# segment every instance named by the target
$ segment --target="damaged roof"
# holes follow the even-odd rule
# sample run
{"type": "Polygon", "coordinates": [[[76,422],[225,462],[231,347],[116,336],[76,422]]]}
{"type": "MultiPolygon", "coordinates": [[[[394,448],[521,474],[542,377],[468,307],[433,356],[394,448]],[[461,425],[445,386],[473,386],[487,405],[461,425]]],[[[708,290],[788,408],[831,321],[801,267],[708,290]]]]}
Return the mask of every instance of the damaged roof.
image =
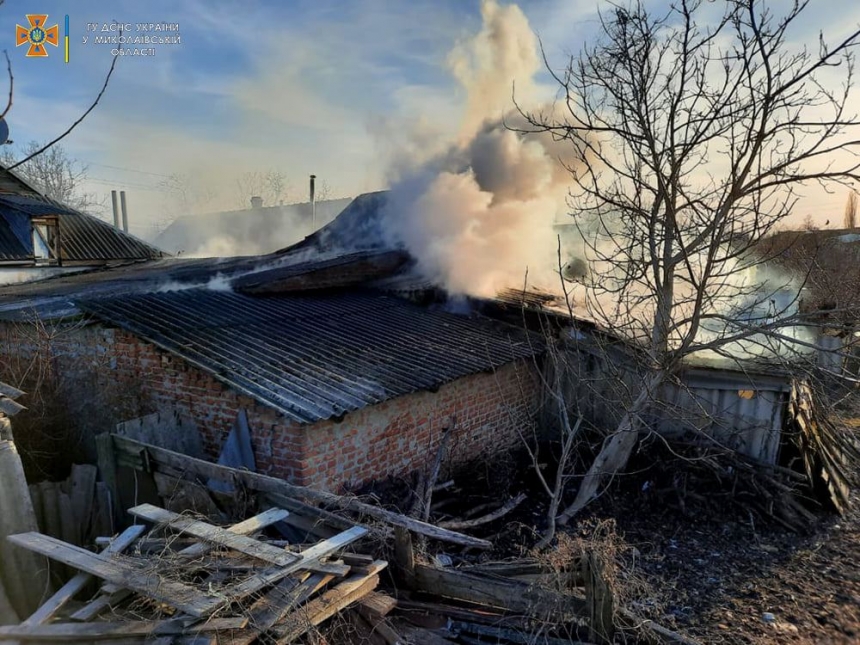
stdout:
{"type": "Polygon", "coordinates": [[[457,315],[440,310],[421,307],[395,296],[369,290],[310,295],[254,297],[223,291],[192,289],[182,291],[131,295],[116,298],[78,301],[80,307],[100,319],[124,329],[188,361],[234,389],[247,394],[302,424],[331,418],[408,393],[435,388],[459,377],[492,370],[515,360],[536,355],[543,349],[540,337],[513,326],[480,317],[457,315]]]}

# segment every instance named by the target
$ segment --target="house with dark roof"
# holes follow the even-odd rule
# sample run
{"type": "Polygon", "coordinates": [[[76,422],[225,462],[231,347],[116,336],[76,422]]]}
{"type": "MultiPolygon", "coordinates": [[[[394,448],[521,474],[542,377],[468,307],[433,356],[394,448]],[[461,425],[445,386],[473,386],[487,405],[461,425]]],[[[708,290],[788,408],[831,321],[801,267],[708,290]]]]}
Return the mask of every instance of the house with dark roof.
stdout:
{"type": "MultiPolygon", "coordinates": [[[[543,349],[542,338],[519,327],[475,313],[457,315],[436,304],[418,304],[380,286],[379,278],[405,267],[403,254],[361,252],[320,258],[300,249],[255,258],[166,260],[53,278],[38,283],[0,287],[0,377],[23,387],[35,372],[55,388],[40,394],[55,396],[80,445],[72,450],[87,450],[95,434],[113,430],[118,423],[157,412],[183,419],[183,428],[195,428],[209,457],[216,459],[241,411],[247,416],[257,470],[303,484],[334,489],[422,469],[434,455],[445,430],[450,428],[449,453],[452,465],[499,452],[517,443],[521,432],[533,422],[541,398],[536,366],[543,349]]],[[[38,429],[38,405],[19,417],[19,438],[25,450],[28,432],[38,429]]],[[[69,458],[58,450],[57,460],[69,458]]]]}
{"type": "Polygon", "coordinates": [[[77,272],[83,269],[121,263],[155,260],[164,256],[161,251],[129,234],[112,226],[96,217],[61,204],[41,194],[13,172],[0,167],[0,284],[34,280],[61,273],[77,272]]]}
{"type": "Polygon", "coordinates": [[[334,219],[352,200],[348,198],[299,203],[264,206],[261,198],[254,198],[249,209],[180,216],[161,232],[154,241],[155,246],[173,254],[195,257],[216,257],[265,254],[290,246],[314,231],[315,227],[326,225],[334,219]]]}

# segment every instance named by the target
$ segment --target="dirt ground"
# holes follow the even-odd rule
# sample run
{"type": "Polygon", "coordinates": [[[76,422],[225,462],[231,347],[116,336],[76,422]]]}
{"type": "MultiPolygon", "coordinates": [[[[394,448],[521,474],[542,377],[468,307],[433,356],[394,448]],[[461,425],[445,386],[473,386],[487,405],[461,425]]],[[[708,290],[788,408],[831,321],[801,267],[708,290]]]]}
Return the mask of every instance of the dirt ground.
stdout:
{"type": "MultiPolygon", "coordinates": [[[[776,523],[753,516],[732,501],[726,491],[697,490],[682,498],[666,480],[672,481],[674,466],[659,468],[644,467],[632,475],[622,476],[567,532],[574,537],[592,539],[595,525],[614,521],[622,574],[628,579],[626,604],[637,614],[698,639],[702,644],[808,644],[825,645],[860,643],[860,494],[854,492],[854,505],[844,518],[820,509],[804,534],[789,532],[776,523]]],[[[459,477],[457,493],[460,508],[441,505],[453,515],[482,501],[528,491],[529,500],[508,517],[473,532],[494,541],[493,560],[527,555],[545,518],[546,499],[527,469],[512,464],[524,462],[514,458],[470,471],[468,483],[459,477]]]]}
{"type": "Polygon", "coordinates": [[[843,518],[824,513],[804,536],[742,518],[734,509],[717,510],[706,504],[698,508],[687,503],[684,515],[673,505],[660,500],[644,501],[642,495],[622,494],[603,501],[594,516],[614,518],[625,543],[631,548],[632,570],[644,579],[654,592],[654,598],[642,597],[634,601],[645,614],[652,603],[660,611],[654,617],[668,627],[678,629],[709,644],[835,644],[860,643],[860,501],[855,492],[853,509],[843,518]]]}

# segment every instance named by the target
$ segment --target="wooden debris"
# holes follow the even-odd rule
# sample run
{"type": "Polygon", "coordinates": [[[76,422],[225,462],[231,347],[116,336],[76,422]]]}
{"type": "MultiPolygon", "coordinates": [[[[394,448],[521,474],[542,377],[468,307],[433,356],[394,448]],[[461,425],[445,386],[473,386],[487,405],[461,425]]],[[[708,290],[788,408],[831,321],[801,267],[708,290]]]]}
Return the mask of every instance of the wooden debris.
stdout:
{"type": "MultiPolygon", "coordinates": [[[[492,544],[488,541],[446,529],[362,502],[355,498],[337,495],[291,484],[277,478],[235,469],[190,457],[162,448],[111,435],[114,449],[118,457],[126,454],[130,463],[140,460],[141,454],[145,455],[150,468],[171,468],[178,472],[240,484],[247,489],[267,493],[278,494],[308,502],[324,504],[345,511],[353,512],[395,526],[399,526],[426,537],[463,546],[484,549],[490,548],[492,544]]],[[[100,450],[107,451],[106,445],[100,450]]],[[[116,457],[112,463],[118,463],[116,457]]]]}
{"type": "Polygon", "coordinates": [[[358,603],[357,608],[360,614],[366,618],[373,619],[385,618],[397,605],[397,600],[389,595],[377,592],[373,592],[362,598],[358,603]]]}
{"type": "Polygon", "coordinates": [[[519,506],[527,497],[526,493],[522,493],[510,500],[495,511],[478,518],[467,520],[452,520],[439,522],[438,526],[449,529],[455,529],[459,530],[472,528],[486,524],[501,518],[519,506]]]}
{"type": "Polygon", "coordinates": [[[135,516],[148,521],[164,525],[176,531],[194,536],[214,545],[228,548],[271,563],[282,566],[294,563],[297,557],[283,550],[260,541],[163,509],[147,504],[129,508],[129,513],[135,516]]]}
{"type": "MultiPolygon", "coordinates": [[[[287,616],[272,630],[278,643],[290,643],[305,633],[311,628],[321,623],[375,589],[379,581],[378,575],[374,574],[352,576],[303,607],[287,616]]],[[[377,573],[385,567],[387,563],[379,562],[376,567],[377,573]]]]}
{"type": "Polygon", "coordinates": [[[240,629],[246,626],[248,618],[241,617],[215,618],[190,626],[182,620],[105,622],[89,623],[63,623],[34,626],[14,626],[0,627],[0,641],[9,640],[29,641],[27,640],[68,642],[74,640],[111,640],[123,637],[137,636],[181,634],[191,631],[223,631],[240,629]]]}
{"type": "MultiPolygon", "coordinates": [[[[80,569],[81,573],[21,625],[0,629],[0,641],[33,642],[123,642],[144,639],[148,642],[196,645],[230,642],[238,645],[259,642],[289,642],[373,591],[386,564],[358,554],[343,554],[366,569],[360,572],[341,561],[325,560],[368,533],[363,527],[352,527],[303,550],[289,551],[250,535],[291,515],[285,510],[273,509],[225,529],[149,505],[141,505],[132,509],[134,515],[156,523],[150,534],[141,526],[131,527],[98,555],[39,533],[18,534],[9,538],[14,544],[80,569]],[[106,581],[99,597],[71,616],[85,620],[48,623],[94,575],[106,581]],[[180,550],[136,556],[135,541],[153,541],[156,535],[175,529],[200,540],[180,550]],[[110,622],[91,621],[109,604],[113,609],[110,622]],[[240,601],[254,593],[261,594],[247,606],[240,601]],[[128,548],[131,553],[126,557],[118,554],[128,548]]],[[[391,600],[381,595],[370,598],[365,605],[381,615],[391,610],[391,600]]]]}
{"type": "MultiPolygon", "coordinates": [[[[81,572],[72,578],[35,612],[31,616],[21,623],[22,626],[27,626],[43,624],[52,619],[60,609],[89,583],[94,578],[91,574],[81,572]]],[[[103,558],[108,558],[123,551],[133,543],[146,529],[142,526],[131,526],[119,536],[99,555],[103,558]]]]}
{"type": "Polygon", "coordinates": [[[792,385],[791,397],[789,403],[789,415],[796,428],[794,439],[796,445],[802,456],[811,490],[827,490],[827,499],[837,512],[844,514],[850,502],[851,473],[851,463],[860,463],[860,451],[855,434],[852,430],[844,429],[840,432],[816,403],[813,391],[806,382],[795,381],[792,385]]]}
{"type": "Polygon", "coordinates": [[[114,583],[131,589],[197,617],[209,615],[227,603],[225,599],[202,596],[196,589],[181,583],[161,579],[137,564],[122,559],[118,556],[106,560],[86,550],[35,532],[9,536],[9,540],[17,545],[114,583]]]}

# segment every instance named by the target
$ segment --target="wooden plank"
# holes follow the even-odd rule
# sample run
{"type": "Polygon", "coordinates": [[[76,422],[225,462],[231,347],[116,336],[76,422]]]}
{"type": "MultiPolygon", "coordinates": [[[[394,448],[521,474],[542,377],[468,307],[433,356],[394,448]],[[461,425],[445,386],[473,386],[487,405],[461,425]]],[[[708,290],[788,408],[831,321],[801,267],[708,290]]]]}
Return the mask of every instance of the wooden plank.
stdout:
{"type": "MultiPolygon", "coordinates": [[[[129,596],[131,592],[125,589],[108,591],[108,585],[103,585],[102,590],[102,595],[95,599],[73,614],[70,619],[80,621],[89,621],[107,608],[116,604],[129,596]]],[[[281,509],[273,508],[229,527],[225,530],[241,535],[246,535],[257,532],[282,520],[290,514],[286,511],[281,509]]],[[[204,543],[197,543],[183,549],[176,555],[189,558],[197,558],[204,555],[212,549],[212,545],[204,543]]]]}
{"type": "Polygon", "coordinates": [[[47,625],[29,626],[14,626],[0,627],[0,641],[8,640],[31,641],[29,640],[66,642],[77,641],[111,640],[122,637],[158,635],[181,635],[188,632],[225,631],[245,628],[249,619],[245,617],[230,617],[226,618],[214,618],[191,625],[185,620],[97,622],[91,623],[55,623],[47,625]]]}
{"type": "Polygon", "coordinates": [[[416,565],[415,572],[416,589],[436,595],[524,614],[543,617],[551,617],[555,620],[564,621],[584,616],[586,602],[581,598],[535,587],[513,580],[501,579],[466,573],[451,569],[442,569],[425,565],[416,565]]]}
{"type": "Polygon", "coordinates": [[[379,561],[377,572],[369,575],[352,576],[307,604],[286,616],[282,621],[271,630],[279,644],[292,642],[307,632],[311,628],[320,624],[359,599],[371,592],[377,585],[379,581],[378,572],[385,567],[386,563],[379,561]]]}
{"type": "Polygon", "coordinates": [[[530,645],[538,641],[542,645],[590,645],[589,643],[567,639],[549,637],[544,634],[536,635],[526,631],[455,621],[451,623],[451,630],[456,633],[464,633],[490,638],[495,642],[501,642],[522,645],[530,645]]]}
{"type": "Polygon", "coordinates": [[[327,540],[321,542],[303,551],[295,562],[283,567],[273,567],[252,576],[225,591],[225,595],[233,601],[239,600],[268,586],[299,570],[306,569],[320,559],[331,554],[366,535],[367,531],[361,527],[354,527],[327,540]]]}
{"type": "Polygon", "coordinates": [[[395,526],[399,526],[430,538],[463,546],[484,549],[492,548],[491,542],[439,527],[384,509],[361,502],[354,497],[340,496],[327,492],[290,484],[280,478],[234,469],[184,455],[168,450],[113,435],[114,447],[118,453],[136,457],[141,449],[147,450],[151,464],[156,467],[160,464],[203,477],[239,483],[246,488],[266,493],[280,494],[306,501],[325,504],[344,510],[351,511],[395,526]]]}
{"type": "Polygon", "coordinates": [[[379,592],[372,592],[359,601],[357,608],[360,614],[372,622],[373,620],[383,618],[396,608],[397,604],[397,600],[389,595],[379,592]]]}
{"type": "Polygon", "coordinates": [[[97,476],[97,467],[87,464],[73,464],[70,477],[73,514],[78,524],[79,529],[78,544],[84,544],[88,528],[92,525],[91,521],[95,495],[95,487],[97,476]]]}
{"type": "Polygon", "coordinates": [[[120,513],[118,508],[119,504],[119,496],[117,480],[117,464],[115,446],[112,436],[108,433],[96,435],[95,439],[97,450],[97,457],[98,469],[102,480],[107,486],[111,503],[111,515],[114,525],[118,522],[120,513]]]}
{"type": "Polygon", "coordinates": [[[294,608],[302,603],[333,579],[332,575],[314,574],[301,582],[293,579],[284,580],[276,586],[250,608],[250,627],[239,632],[231,633],[231,645],[248,645],[256,640],[262,634],[272,627],[294,608]]]}
{"type": "Polygon", "coordinates": [[[298,556],[284,550],[246,536],[237,534],[228,530],[148,504],[144,504],[131,508],[128,512],[132,515],[167,527],[178,532],[189,534],[212,544],[225,547],[264,561],[281,566],[285,566],[296,561],[298,556]]]}
{"type": "MultiPolygon", "coordinates": [[[[70,600],[88,584],[93,578],[90,574],[81,572],[74,576],[47,601],[28,618],[20,624],[24,626],[38,625],[47,622],[70,600]]],[[[102,551],[99,557],[108,558],[115,554],[120,553],[133,543],[146,529],[142,526],[132,526],[125,530],[122,534],[112,541],[108,547],[102,551]]]]}
{"type": "Polygon", "coordinates": [[[220,597],[206,597],[197,589],[177,582],[162,579],[153,571],[147,571],[138,566],[122,560],[122,556],[116,555],[108,561],[86,550],[36,532],[29,532],[10,536],[9,540],[20,547],[33,551],[111,582],[138,592],[174,607],[196,617],[202,617],[208,615],[225,604],[226,600],[220,597]]]}

